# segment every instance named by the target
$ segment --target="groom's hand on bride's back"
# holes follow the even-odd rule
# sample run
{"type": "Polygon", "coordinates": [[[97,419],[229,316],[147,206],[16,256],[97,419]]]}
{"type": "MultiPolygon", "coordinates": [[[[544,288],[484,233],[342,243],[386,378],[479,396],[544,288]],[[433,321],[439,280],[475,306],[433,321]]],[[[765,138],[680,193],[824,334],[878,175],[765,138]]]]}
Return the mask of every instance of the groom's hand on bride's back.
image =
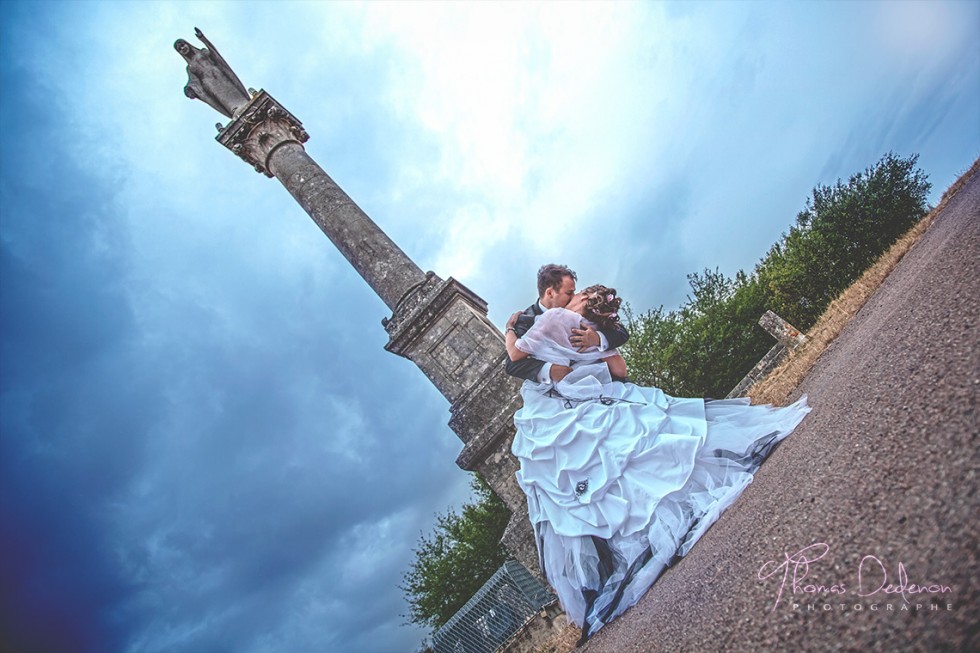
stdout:
{"type": "Polygon", "coordinates": [[[584,352],[592,347],[599,347],[601,343],[598,332],[583,322],[578,329],[572,329],[570,339],[571,344],[576,347],[578,352],[584,352]]]}

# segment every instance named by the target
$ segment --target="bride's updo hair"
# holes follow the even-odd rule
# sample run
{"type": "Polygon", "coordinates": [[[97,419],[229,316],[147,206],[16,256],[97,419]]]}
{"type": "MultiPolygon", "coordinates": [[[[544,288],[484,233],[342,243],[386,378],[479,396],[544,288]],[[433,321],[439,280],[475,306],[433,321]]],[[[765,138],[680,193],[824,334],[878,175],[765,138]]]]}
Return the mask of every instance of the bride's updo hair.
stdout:
{"type": "Polygon", "coordinates": [[[618,311],[623,299],[616,296],[617,290],[598,284],[586,288],[583,292],[588,295],[583,316],[596,323],[601,329],[620,324],[618,311]]]}

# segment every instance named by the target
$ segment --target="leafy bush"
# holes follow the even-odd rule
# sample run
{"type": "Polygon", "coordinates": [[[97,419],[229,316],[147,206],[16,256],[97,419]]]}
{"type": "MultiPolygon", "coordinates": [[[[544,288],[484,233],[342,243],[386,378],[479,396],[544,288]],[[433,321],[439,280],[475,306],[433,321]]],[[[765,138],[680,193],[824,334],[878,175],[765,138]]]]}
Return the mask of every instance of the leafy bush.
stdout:
{"type": "Polygon", "coordinates": [[[621,350],[628,362],[631,381],[643,385],[654,385],[675,396],[690,396],[723,397],[772,345],[771,338],[757,326],[758,319],[765,310],[764,292],[756,280],[740,272],[735,279],[729,279],[717,270],[687,276],[693,292],[678,310],[665,313],[662,306],[637,317],[627,306],[626,315],[630,338],[621,350]]]}
{"type": "Polygon", "coordinates": [[[733,280],[716,270],[688,275],[691,293],[680,308],[666,313],[662,307],[637,315],[627,306],[625,313],[631,338],[621,350],[628,363],[632,382],[654,385],[675,396],[724,397],[775,342],[757,325],[759,317],[769,309],[804,331],[813,325],[832,300],[856,280],[888,247],[927,213],[926,197],[931,187],[924,173],[916,168],[917,154],[904,159],[889,153],[867,170],[852,176],[848,182],[816,187],[791,228],[769,251],[750,276],[740,270],[733,280]]]}
{"type": "Polygon", "coordinates": [[[796,223],[757,267],[756,273],[769,295],[773,310],[799,328],[806,329],[813,325],[831,301],[850,285],[893,243],[927,213],[926,197],[931,187],[923,171],[915,169],[918,154],[902,159],[890,153],[864,172],[853,175],[846,185],[839,180],[835,185],[814,188],[812,197],[796,218],[796,223]]]}

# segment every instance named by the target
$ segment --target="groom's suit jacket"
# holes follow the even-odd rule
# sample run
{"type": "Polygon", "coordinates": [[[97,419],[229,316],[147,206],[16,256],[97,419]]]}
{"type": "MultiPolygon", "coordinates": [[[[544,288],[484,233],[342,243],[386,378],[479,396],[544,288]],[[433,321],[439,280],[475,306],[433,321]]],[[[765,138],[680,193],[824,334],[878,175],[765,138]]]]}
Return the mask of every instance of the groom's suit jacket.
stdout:
{"type": "MultiPolygon", "coordinates": [[[[511,375],[535,382],[545,362],[529,356],[518,361],[511,361],[508,356],[506,364],[506,372],[511,375]]],[[[514,327],[517,337],[522,337],[531,327],[537,317],[543,313],[537,302],[533,302],[518,318],[514,327]]],[[[621,346],[628,340],[628,332],[619,324],[608,328],[598,329],[606,338],[608,349],[613,349],[621,346]]],[[[626,380],[616,378],[617,382],[626,380]]]]}

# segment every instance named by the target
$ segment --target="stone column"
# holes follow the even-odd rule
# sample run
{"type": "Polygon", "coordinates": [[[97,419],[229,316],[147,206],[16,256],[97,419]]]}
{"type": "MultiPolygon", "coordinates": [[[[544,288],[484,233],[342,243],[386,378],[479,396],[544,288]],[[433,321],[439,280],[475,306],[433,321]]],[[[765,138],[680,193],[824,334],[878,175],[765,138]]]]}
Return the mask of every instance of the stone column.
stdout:
{"type": "Polygon", "coordinates": [[[540,577],[536,549],[528,516],[526,498],[516,481],[519,463],[510,450],[515,433],[512,416],[521,406],[519,391],[520,381],[506,374],[504,362],[506,356],[503,335],[486,317],[487,304],[474,293],[454,279],[443,280],[430,272],[425,282],[412,290],[394,310],[392,318],[383,321],[390,338],[387,350],[412,360],[451,403],[449,425],[465,445],[456,460],[460,468],[478,472],[513,513],[503,541],[510,553],[535,575],[540,577]]]}
{"type": "Polygon", "coordinates": [[[453,278],[444,280],[432,272],[425,273],[381,230],[307,154],[303,145],[309,138],[300,121],[264,91],[252,92],[249,102],[238,109],[227,126],[218,125],[218,141],[265,176],[277,178],[393,312],[381,322],[391,338],[385,349],[413,361],[450,403],[450,426],[465,445],[456,462],[461,468],[478,472],[513,513],[503,541],[513,556],[536,575],[540,575],[532,531],[527,515],[526,498],[514,478],[519,464],[509,450],[514,436],[513,413],[520,408],[519,381],[507,375],[504,366],[505,351],[503,335],[487,318],[487,305],[480,297],[453,278]]]}
{"type": "Polygon", "coordinates": [[[259,171],[270,177],[275,176],[310,216],[390,309],[394,309],[409,290],[423,282],[426,277],[419,267],[373,222],[306,152],[302,144],[309,138],[301,123],[265,91],[259,91],[228,125],[222,128],[217,140],[259,171]]]}
{"type": "Polygon", "coordinates": [[[746,397],[750,389],[774,370],[793,352],[807,342],[807,337],[793,326],[768,309],[759,320],[759,324],[778,341],[725,398],[746,397]]]}

